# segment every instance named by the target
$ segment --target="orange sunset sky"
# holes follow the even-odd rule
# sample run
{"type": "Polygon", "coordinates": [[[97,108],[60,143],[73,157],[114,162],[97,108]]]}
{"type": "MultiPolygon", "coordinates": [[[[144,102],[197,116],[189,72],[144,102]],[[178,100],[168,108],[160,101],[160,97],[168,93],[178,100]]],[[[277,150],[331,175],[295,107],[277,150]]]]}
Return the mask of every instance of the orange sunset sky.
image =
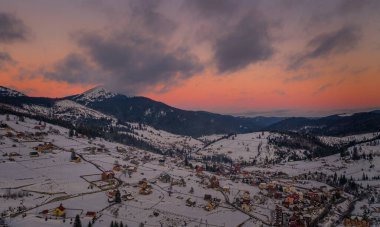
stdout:
{"type": "Polygon", "coordinates": [[[380,0],[338,0],[304,1],[198,0],[181,1],[177,0],[79,0],[62,1],[40,0],[0,0],[0,85],[12,88],[31,96],[60,97],[80,93],[95,86],[103,86],[110,90],[132,96],[137,95],[145,96],[179,108],[249,116],[263,115],[272,116],[317,116],[338,113],[376,109],[380,106],[380,0]]]}

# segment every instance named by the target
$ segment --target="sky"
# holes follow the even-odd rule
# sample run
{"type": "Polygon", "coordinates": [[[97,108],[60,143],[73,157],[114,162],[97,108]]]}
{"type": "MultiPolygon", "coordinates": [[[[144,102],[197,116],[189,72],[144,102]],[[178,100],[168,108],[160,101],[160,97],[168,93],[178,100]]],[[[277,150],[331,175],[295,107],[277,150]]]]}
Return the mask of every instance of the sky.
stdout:
{"type": "Polygon", "coordinates": [[[179,108],[249,116],[263,115],[268,116],[314,116],[372,110],[380,107],[380,0],[284,0],[280,1],[262,0],[67,0],[0,0],[0,85],[12,88],[31,96],[61,97],[80,93],[96,86],[102,86],[110,90],[132,96],[145,96],[179,108]]]}

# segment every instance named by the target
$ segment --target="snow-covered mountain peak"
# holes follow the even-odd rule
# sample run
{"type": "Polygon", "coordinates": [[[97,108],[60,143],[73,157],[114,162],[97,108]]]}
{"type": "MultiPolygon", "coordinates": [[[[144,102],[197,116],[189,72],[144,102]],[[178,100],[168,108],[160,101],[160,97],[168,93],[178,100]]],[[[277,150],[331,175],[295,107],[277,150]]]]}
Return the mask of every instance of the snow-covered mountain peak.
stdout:
{"type": "Polygon", "coordinates": [[[106,89],[102,87],[95,87],[81,94],[74,97],[75,100],[77,101],[81,101],[86,103],[93,102],[102,101],[106,99],[111,98],[117,95],[116,93],[111,92],[106,89]]]}
{"type": "Polygon", "coordinates": [[[22,93],[17,91],[6,87],[0,86],[0,97],[17,97],[26,96],[22,93]]]}

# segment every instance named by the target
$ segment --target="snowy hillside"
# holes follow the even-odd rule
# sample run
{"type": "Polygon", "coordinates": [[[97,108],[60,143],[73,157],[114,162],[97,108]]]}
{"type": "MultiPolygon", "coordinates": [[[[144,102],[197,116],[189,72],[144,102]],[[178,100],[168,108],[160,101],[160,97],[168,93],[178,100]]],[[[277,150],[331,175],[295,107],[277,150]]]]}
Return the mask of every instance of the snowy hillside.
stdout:
{"type": "MultiPolygon", "coordinates": [[[[210,148],[216,153],[228,155],[234,160],[233,165],[221,165],[215,162],[222,170],[205,171],[209,163],[195,157],[186,160],[174,153],[171,157],[153,153],[124,144],[115,143],[99,138],[88,138],[84,135],[70,135],[70,129],[27,118],[22,118],[11,115],[0,115],[0,207],[1,219],[11,227],[58,226],[72,226],[73,218],[78,214],[83,226],[93,221],[93,226],[98,227],[108,226],[113,221],[122,222],[130,226],[236,226],[274,226],[279,207],[284,215],[301,212],[305,215],[294,217],[301,222],[315,221],[324,226],[343,226],[343,218],[347,213],[362,217],[364,210],[374,226],[378,225],[376,209],[380,206],[379,191],[380,183],[380,140],[375,140],[349,147],[347,156],[343,158],[338,154],[308,161],[285,161],[279,164],[251,165],[235,168],[235,164],[254,159],[262,161],[276,156],[280,152],[302,153],[304,151],[282,150],[269,143],[269,139],[284,135],[266,132],[233,135],[218,141],[202,149],[203,143],[189,137],[182,137],[137,124],[130,124],[135,128],[135,133],[145,140],[157,146],[198,149],[201,156],[209,155],[210,148]],[[64,207],[64,217],[57,211],[59,207],[64,207]],[[358,160],[352,160],[354,152],[358,153],[358,160]],[[350,182],[343,182],[342,175],[350,182]],[[120,193],[120,202],[115,194],[120,193]],[[368,193],[368,197],[359,197],[368,193]]],[[[63,102],[54,108],[83,108],[75,104],[63,102]]]]}
{"type": "Polygon", "coordinates": [[[0,87],[0,97],[19,97],[26,96],[23,93],[16,91],[12,89],[1,86],[0,87]]]}
{"type": "Polygon", "coordinates": [[[296,155],[300,157],[305,157],[304,153],[307,151],[303,150],[288,150],[280,148],[268,143],[268,139],[280,136],[280,134],[267,132],[256,132],[258,133],[239,134],[230,136],[221,140],[217,140],[218,137],[210,137],[216,140],[216,142],[212,143],[205,148],[197,152],[198,157],[210,155],[223,155],[228,157],[236,161],[245,161],[249,162],[262,163],[275,160],[281,157],[283,161],[288,160],[290,156],[296,155]]]}
{"type": "Polygon", "coordinates": [[[73,97],[74,100],[79,101],[86,104],[93,102],[99,102],[109,98],[111,98],[117,95],[117,94],[111,92],[102,87],[96,87],[94,88],[89,90],[83,93],[73,97]]]}

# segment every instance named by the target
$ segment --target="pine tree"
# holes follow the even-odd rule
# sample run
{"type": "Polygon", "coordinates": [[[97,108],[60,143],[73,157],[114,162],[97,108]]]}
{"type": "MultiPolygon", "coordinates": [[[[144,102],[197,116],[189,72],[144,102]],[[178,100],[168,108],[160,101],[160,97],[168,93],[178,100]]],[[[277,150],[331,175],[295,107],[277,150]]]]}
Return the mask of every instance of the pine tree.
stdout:
{"type": "Polygon", "coordinates": [[[92,223],[90,222],[89,222],[87,227],[92,227],[92,223]]]}
{"type": "Polygon", "coordinates": [[[124,227],[123,222],[121,220],[119,227],[124,227]]]}
{"type": "Polygon", "coordinates": [[[119,190],[117,190],[115,194],[115,202],[117,203],[121,203],[121,195],[119,190]]]}
{"type": "Polygon", "coordinates": [[[76,215],[74,222],[74,225],[72,226],[77,227],[82,227],[81,221],[79,215],[76,215]]]}
{"type": "Polygon", "coordinates": [[[114,223],[115,222],[111,221],[110,227],[114,227],[114,223]]]}
{"type": "Polygon", "coordinates": [[[355,160],[359,160],[360,158],[360,156],[359,156],[357,147],[354,147],[353,152],[352,159],[355,160]]]}

